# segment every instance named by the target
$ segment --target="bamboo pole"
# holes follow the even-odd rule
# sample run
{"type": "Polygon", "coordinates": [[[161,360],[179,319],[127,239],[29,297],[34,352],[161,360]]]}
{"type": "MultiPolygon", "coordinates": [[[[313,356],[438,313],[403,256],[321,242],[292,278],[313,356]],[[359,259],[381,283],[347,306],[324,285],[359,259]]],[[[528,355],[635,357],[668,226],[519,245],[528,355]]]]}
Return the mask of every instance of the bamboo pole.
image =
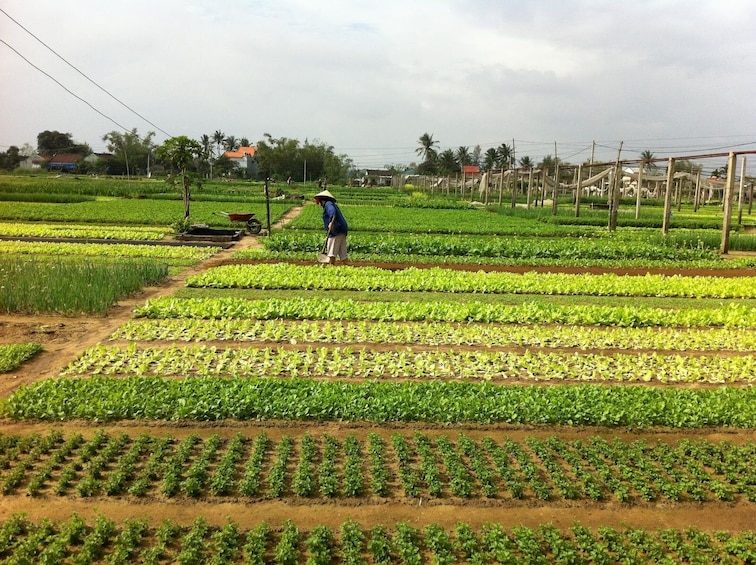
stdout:
{"type": "Polygon", "coordinates": [[[532,165],[529,170],[528,182],[527,197],[527,206],[526,204],[528,210],[531,208],[532,204],[533,187],[534,179],[534,171],[532,165]]]}
{"type": "Polygon", "coordinates": [[[697,212],[700,205],[701,195],[701,170],[699,169],[697,173],[696,180],[694,198],[694,212],[697,212]]]}
{"type": "Polygon", "coordinates": [[[609,207],[609,231],[615,231],[617,226],[618,218],[619,201],[620,185],[622,176],[621,173],[621,153],[624,141],[621,141],[618,150],[617,159],[615,165],[615,177],[610,194],[609,207]]]}
{"type": "Polygon", "coordinates": [[[580,206],[582,177],[582,173],[583,165],[579,164],[577,170],[576,188],[575,207],[575,217],[579,217],[580,213],[580,206]]]}
{"type": "Polygon", "coordinates": [[[742,225],[743,205],[744,190],[745,186],[746,162],[746,158],[745,156],[741,158],[741,167],[739,188],[738,195],[738,225],[742,225]]]}
{"type": "Polygon", "coordinates": [[[643,164],[640,164],[638,171],[638,178],[636,190],[636,204],[635,219],[640,219],[641,205],[642,181],[643,177],[643,164]]]}
{"type": "Polygon", "coordinates": [[[666,235],[669,230],[671,215],[671,204],[672,186],[674,178],[675,160],[674,158],[670,157],[668,161],[667,178],[665,192],[664,207],[662,227],[662,232],[666,235]]]}
{"type": "Polygon", "coordinates": [[[555,167],[554,188],[552,192],[552,215],[557,215],[558,209],[558,199],[559,177],[559,165],[560,164],[556,163],[555,167]]]}

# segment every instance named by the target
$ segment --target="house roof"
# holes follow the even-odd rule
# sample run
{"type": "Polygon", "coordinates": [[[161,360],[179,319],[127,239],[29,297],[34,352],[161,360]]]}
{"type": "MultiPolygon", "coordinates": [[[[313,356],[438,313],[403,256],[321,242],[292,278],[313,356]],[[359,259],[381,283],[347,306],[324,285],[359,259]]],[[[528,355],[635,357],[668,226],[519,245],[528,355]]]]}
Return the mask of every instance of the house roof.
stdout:
{"type": "Polygon", "coordinates": [[[240,148],[236,151],[226,151],[223,155],[231,159],[235,158],[238,159],[242,158],[246,155],[253,157],[256,155],[257,147],[245,146],[240,148]]]}
{"type": "Polygon", "coordinates": [[[49,162],[47,163],[51,165],[62,164],[74,164],[82,160],[84,156],[82,154],[74,153],[60,153],[53,155],[42,155],[43,158],[49,162]]]}

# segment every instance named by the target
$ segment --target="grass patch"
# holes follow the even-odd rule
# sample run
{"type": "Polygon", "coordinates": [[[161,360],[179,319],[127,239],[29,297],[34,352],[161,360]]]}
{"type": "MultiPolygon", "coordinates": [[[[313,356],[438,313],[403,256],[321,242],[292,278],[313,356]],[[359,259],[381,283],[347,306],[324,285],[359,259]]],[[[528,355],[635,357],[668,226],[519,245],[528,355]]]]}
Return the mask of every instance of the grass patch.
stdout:
{"type": "Polygon", "coordinates": [[[16,369],[25,361],[31,358],[42,350],[42,346],[39,343],[29,342],[18,344],[8,344],[0,345],[0,373],[8,372],[16,369]]]}
{"type": "Polygon", "coordinates": [[[48,260],[38,258],[24,259],[9,257],[0,259],[0,312],[34,314],[46,313],[67,314],[103,314],[122,297],[137,291],[145,285],[155,284],[168,276],[168,267],[165,263],[149,260],[124,261],[120,260],[83,260],[77,261],[52,259],[48,260]]]}

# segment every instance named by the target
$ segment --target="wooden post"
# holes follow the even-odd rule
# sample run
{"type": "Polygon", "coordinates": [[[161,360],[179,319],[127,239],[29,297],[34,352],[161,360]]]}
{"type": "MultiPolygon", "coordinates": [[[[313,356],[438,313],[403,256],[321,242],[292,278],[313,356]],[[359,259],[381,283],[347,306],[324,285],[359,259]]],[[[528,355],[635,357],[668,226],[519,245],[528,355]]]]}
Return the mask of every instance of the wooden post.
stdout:
{"type": "Polygon", "coordinates": [[[510,175],[509,183],[507,183],[511,185],[511,208],[516,208],[516,171],[513,169],[509,169],[510,175]]]}
{"type": "Polygon", "coordinates": [[[608,199],[609,206],[608,231],[616,231],[618,220],[618,215],[620,188],[620,184],[622,181],[622,171],[619,159],[615,164],[614,172],[608,199]]]}
{"type": "Polygon", "coordinates": [[[503,201],[503,194],[504,174],[504,170],[503,165],[500,170],[500,174],[498,190],[499,190],[498,201],[498,205],[501,206],[503,201]]]}
{"type": "Polygon", "coordinates": [[[739,188],[738,195],[738,225],[742,225],[743,204],[744,190],[745,185],[746,163],[746,158],[744,155],[741,159],[741,168],[739,188]]]}
{"type": "Polygon", "coordinates": [[[622,181],[622,174],[620,157],[624,141],[621,141],[619,147],[614,173],[614,181],[612,184],[612,191],[610,192],[609,209],[609,218],[608,225],[609,231],[615,231],[618,223],[618,216],[620,188],[620,184],[622,181]]]}
{"type": "Polygon", "coordinates": [[[582,170],[583,164],[579,164],[577,170],[576,190],[575,205],[575,217],[579,217],[580,213],[580,207],[582,176],[582,170]]]}
{"type": "Polygon", "coordinates": [[[528,180],[527,197],[527,209],[530,210],[532,203],[533,186],[534,178],[534,170],[531,165],[529,172],[528,180]]]}
{"type": "Polygon", "coordinates": [[[555,169],[554,188],[552,194],[552,215],[557,215],[558,207],[558,200],[559,178],[559,164],[556,162],[555,169]]]}
{"type": "Polygon", "coordinates": [[[664,204],[662,231],[665,236],[669,230],[671,215],[671,204],[672,186],[674,178],[675,160],[674,158],[670,157],[668,163],[667,177],[664,204]]]}
{"type": "Polygon", "coordinates": [[[676,199],[676,206],[678,213],[681,209],[682,196],[683,188],[683,180],[681,177],[676,184],[676,193],[675,191],[676,199]]]}
{"type": "Polygon", "coordinates": [[[694,212],[697,212],[700,204],[701,196],[701,170],[699,169],[697,173],[696,180],[694,196],[694,212]]]}
{"type": "Polygon", "coordinates": [[[720,253],[725,254],[729,253],[729,233],[731,225],[732,201],[734,190],[734,185],[736,161],[737,158],[735,152],[730,152],[728,159],[727,177],[723,200],[723,225],[720,249],[720,253]]]}
{"type": "Polygon", "coordinates": [[[641,210],[641,195],[643,172],[643,162],[639,166],[638,173],[636,201],[636,206],[635,219],[639,219],[641,210]]]}

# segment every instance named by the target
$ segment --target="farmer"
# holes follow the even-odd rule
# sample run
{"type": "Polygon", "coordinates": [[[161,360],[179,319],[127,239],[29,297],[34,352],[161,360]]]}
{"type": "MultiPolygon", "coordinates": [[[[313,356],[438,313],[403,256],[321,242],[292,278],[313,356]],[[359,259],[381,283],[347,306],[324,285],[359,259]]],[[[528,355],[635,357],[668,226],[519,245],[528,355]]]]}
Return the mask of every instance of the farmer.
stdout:
{"type": "Polygon", "coordinates": [[[326,253],[329,259],[329,264],[334,264],[337,257],[343,261],[347,259],[347,243],[348,225],[332,194],[328,190],[324,190],[315,195],[315,202],[323,208],[323,223],[328,235],[326,249],[326,253]]]}

